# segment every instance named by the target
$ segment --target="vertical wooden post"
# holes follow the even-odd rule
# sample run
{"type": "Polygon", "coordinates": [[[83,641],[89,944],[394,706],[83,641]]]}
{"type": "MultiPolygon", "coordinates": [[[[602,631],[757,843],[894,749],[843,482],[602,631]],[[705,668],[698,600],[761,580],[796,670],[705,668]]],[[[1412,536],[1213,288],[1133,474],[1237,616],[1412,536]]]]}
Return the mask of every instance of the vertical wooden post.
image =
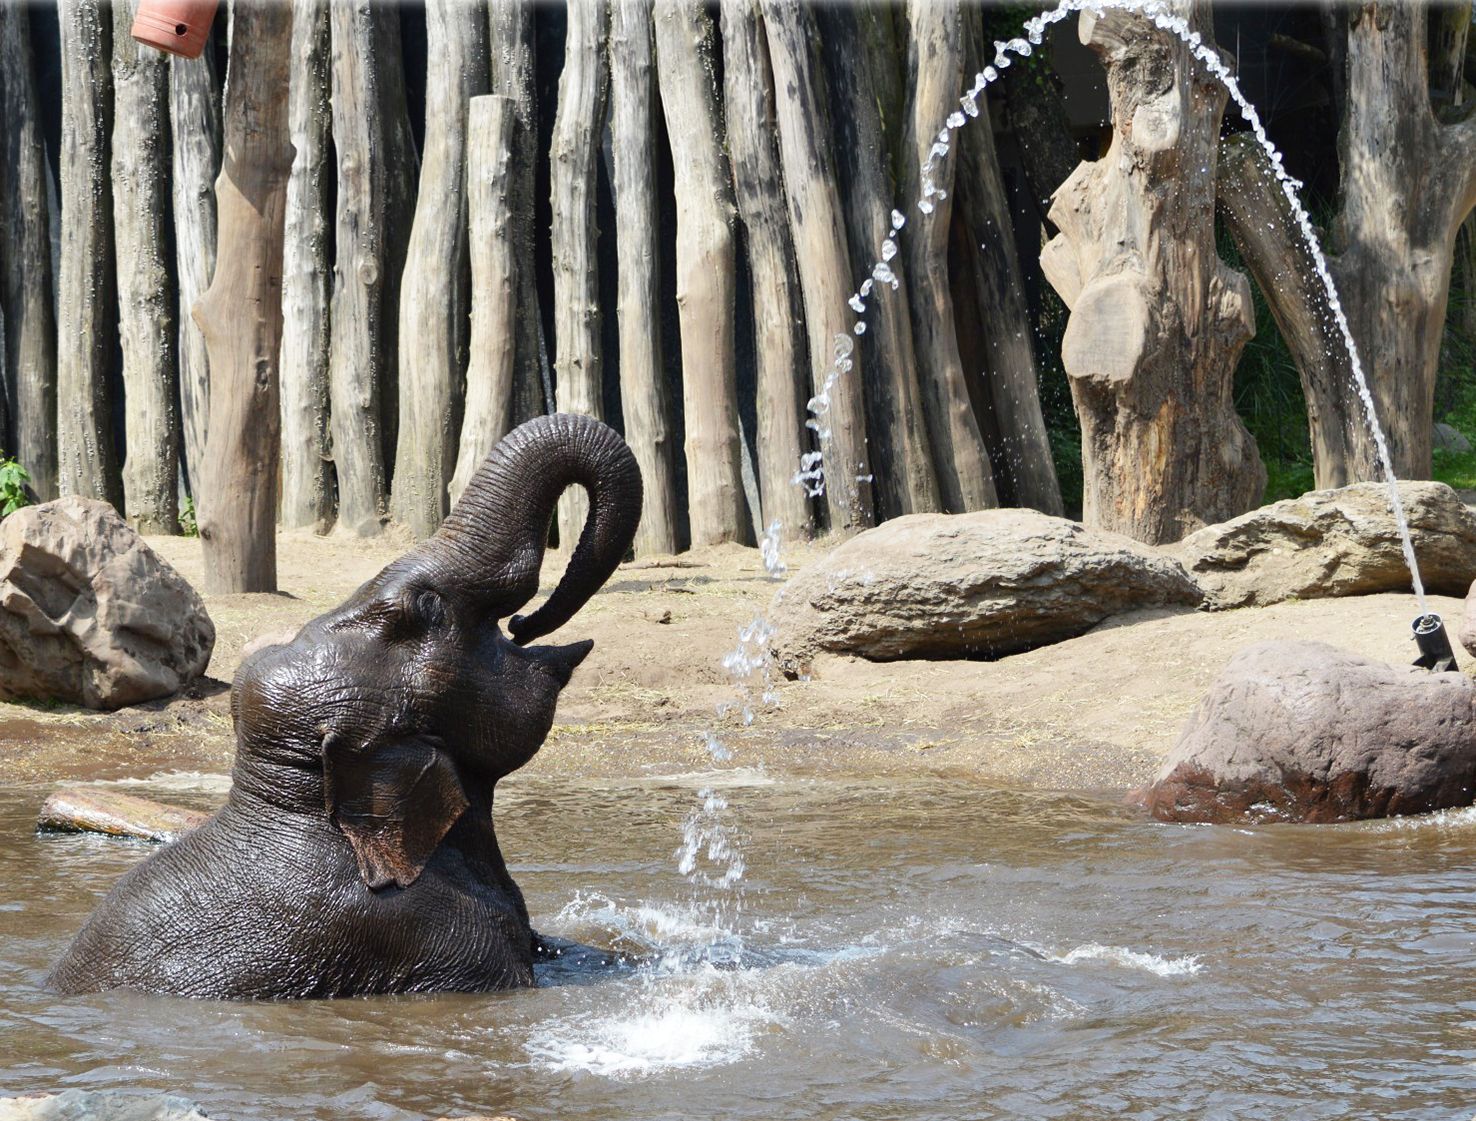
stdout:
{"type": "Polygon", "coordinates": [[[206,593],[276,591],[276,520],[280,422],[277,375],[282,325],[281,280],[286,189],[293,156],[288,127],[292,8],[283,4],[238,3],[234,9],[224,114],[224,159],[216,187],[219,228],[217,266],[210,288],[195,306],[194,315],[205,337],[211,369],[211,405],[206,456],[207,471],[198,514],[205,561],[206,593]]]}
{"type": "Polygon", "coordinates": [[[329,0],[293,0],[294,23],[290,84],[289,117],[294,156],[288,187],[284,236],[283,285],[283,330],[279,376],[282,432],[280,523],[287,528],[310,528],[325,534],[334,521],[329,406],[329,295],[332,263],[330,255],[331,121],[329,61],[329,0]]]}
{"type": "Polygon", "coordinates": [[[642,516],[634,544],[636,555],[676,552],[678,513],[669,398],[661,347],[657,240],[660,236],[654,189],[654,139],[652,114],[655,89],[651,0],[614,0],[612,7],[611,54],[611,120],[618,259],[620,383],[626,438],[640,466],[644,485],[642,516]]]}
{"type": "Polygon", "coordinates": [[[174,533],[178,531],[179,415],[175,405],[177,344],[175,287],[169,251],[170,223],[169,59],[160,51],[139,45],[130,34],[138,0],[115,0],[113,7],[113,69],[115,104],[111,149],[115,243],[127,445],[123,474],[126,520],[140,533],[174,533]]]}
{"type": "Polygon", "coordinates": [[[448,511],[446,490],[455,468],[464,394],[469,298],[466,185],[468,102],[488,89],[487,22],[483,7],[461,0],[428,0],[426,11],[428,58],[424,145],[418,196],[402,281],[398,311],[399,424],[392,499],[393,515],[419,539],[435,533],[448,511]]]}
{"type": "Polygon", "coordinates": [[[0,118],[8,123],[0,142],[0,206],[4,212],[4,271],[2,296],[6,339],[4,377],[9,389],[15,442],[5,450],[15,455],[28,471],[34,496],[43,501],[56,498],[57,343],[50,232],[52,219],[46,184],[47,173],[27,9],[21,4],[0,5],[0,118]]]}
{"type": "Polygon", "coordinates": [[[62,83],[62,129],[60,163],[61,249],[58,283],[58,486],[60,493],[104,500],[121,510],[123,498],[111,426],[112,402],[107,383],[116,335],[116,311],[108,141],[112,117],[111,40],[109,14],[97,0],[62,0],[59,6],[62,83]]]}

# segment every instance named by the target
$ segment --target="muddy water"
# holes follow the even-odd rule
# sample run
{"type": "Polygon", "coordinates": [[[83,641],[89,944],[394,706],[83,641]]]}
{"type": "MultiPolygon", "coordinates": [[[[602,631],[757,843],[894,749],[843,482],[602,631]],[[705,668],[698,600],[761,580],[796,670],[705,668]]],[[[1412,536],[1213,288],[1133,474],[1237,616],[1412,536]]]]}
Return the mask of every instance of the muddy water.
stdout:
{"type": "MultiPolygon", "coordinates": [[[[1476,1112],[1476,813],[1355,827],[1234,829],[1169,827],[1138,822],[1105,798],[1001,791],[939,780],[798,781],[744,771],[581,786],[510,781],[499,796],[499,832],[541,930],[631,953],[633,964],[546,969],[539,989],[508,994],[259,1004],[203,1003],[125,993],[62,1000],[40,990],[42,973],[111,881],[150,850],[145,845],[83,837],[35,837],[29,828],[42,790],[0,791],[0,1088],[10,1092],[76,1087],[177,1088],[225,1118],[358,1118],[382,1121],[476,1111],[564,1121],[725,1117],[832,1119],[1135,1118],[1461,1118],[1476,1112]],[[695,890],[672,859],[700,787],[717,784],[727,798],[723,826],[741,841],[747,870],[735,891],[695,890]]],[[[176,796],[200,804],[221,796],[205,786],[176,796]]]]}

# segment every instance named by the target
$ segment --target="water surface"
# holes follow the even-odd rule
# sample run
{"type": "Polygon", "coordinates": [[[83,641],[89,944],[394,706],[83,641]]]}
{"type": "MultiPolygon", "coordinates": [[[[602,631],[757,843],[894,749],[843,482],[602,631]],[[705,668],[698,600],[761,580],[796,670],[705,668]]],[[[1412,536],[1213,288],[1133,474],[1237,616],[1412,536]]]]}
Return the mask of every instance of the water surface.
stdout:
{"type": "MultiPolygon", "coordinates": [[[[221,1118],[401,1119],[474,1111],[562,1121],[726,1117],[781,1119],[1203,1118],[1471,1118],[1476,1106],[1476,810],[1400,822],[1338,827],[1175,827],[1141,822],[1104,797],[1004,791],[945,779],[775,780],[756,770],[577,785],[514,777],[499,795],[499,836],[541,931],[630,954],[623,966],[578,961],[542,968],[540,988],[515,993],[224,1005],[124,992],[62,999],[40,989],[42,974],[106,888],[151,847],[95,837],[35,837],[30,827],[44,790],[0,790],[0,1084],[6,1092],[115,1087],[180,1090],[221,1118]],[[742,850],[746,873],[728,890],[697,885],[677,871],[676,854],[702,788],[716,788],[729,805],[704,822],[742,850]]],[[[222,792],[184,779],[171,796],[207,805],[222,792]]],[[[728,865],[702,850],[696,868],[714,880],[728,865]]]]}

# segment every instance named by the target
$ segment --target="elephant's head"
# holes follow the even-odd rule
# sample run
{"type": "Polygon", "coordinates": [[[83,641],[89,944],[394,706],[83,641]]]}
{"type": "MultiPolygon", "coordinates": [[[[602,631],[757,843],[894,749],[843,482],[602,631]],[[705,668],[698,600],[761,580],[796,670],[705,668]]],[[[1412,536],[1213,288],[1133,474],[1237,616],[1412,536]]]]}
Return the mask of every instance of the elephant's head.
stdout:
{"type": "Polygon", "coordinates": [[[583,416],[557,415],[536,418],[508,435],[491,453],[438,533],[383,570],[337,609],[309,623],[290,644],[265,648],[241,665],[232,695],[238,742],[235,783],[242,796],[328,817],[350,842],[369,888],[412,884],[458,819],[469,812],[489,824],[492,786],[534,756],[552,724],[557,695],[593,644],[587,641],[553,648],[525,645],[567,621],[613,572],[631,544],[641,509],[641,481],[633,455],[613,429],[583,416]],[[590,515],[562,580],[542,605],[526,617],[513,615],[535,595],[548,527],[559,493],[577,482],[590,494],[590,515]],[[508,638],[499,624],[510,617],[508,638]]]}

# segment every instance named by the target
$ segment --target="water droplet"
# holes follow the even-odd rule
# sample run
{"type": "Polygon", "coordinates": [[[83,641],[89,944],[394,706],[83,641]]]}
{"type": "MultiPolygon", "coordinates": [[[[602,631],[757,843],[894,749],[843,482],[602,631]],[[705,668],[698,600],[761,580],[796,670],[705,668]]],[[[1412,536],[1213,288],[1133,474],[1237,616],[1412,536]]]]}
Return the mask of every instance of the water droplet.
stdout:
{"type": "Polygon", "coordinates": [[[854,325],[853,330],[855,335],[860,336],[864,334],[867,326],[864,321],[857,321],[854,325]]]}

